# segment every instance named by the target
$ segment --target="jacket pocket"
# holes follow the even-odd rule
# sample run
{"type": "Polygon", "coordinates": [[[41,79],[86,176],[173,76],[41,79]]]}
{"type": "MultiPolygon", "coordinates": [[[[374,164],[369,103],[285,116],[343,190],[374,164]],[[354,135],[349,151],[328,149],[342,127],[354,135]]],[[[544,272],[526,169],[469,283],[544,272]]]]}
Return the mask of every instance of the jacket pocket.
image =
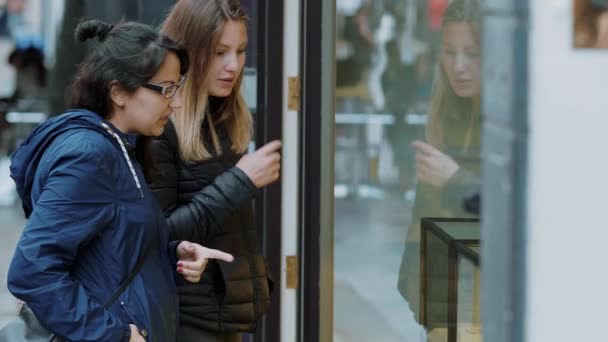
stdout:
{"type": "Polygon", "coordinates": [[[218,262],[218,263],[225,292],[222,304],[225,305],[241,303],[252,302],[255,294],[253,290],[252,281],[254,277],[249,261],[246,257],[235,257],[234,261],[230,263],[222,262],[218,262]]]}

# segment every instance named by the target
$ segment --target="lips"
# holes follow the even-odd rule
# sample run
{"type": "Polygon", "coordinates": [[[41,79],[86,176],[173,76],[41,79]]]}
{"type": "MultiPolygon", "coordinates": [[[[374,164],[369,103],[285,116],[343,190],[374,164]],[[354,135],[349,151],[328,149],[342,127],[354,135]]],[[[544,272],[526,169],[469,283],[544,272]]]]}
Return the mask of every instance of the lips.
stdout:
{"type": "Polygon", "coordinates": [[[219,79],[220,81],[224,83],[230,84],[235,80],[232,78],[222,78],[224,79],[219,79]]]}
{"type": "Polygon", "coordinates": [[[472,80],[455,80],[453,86],[457,88],[467,88],[471,86],[472,84],[472,80]]]}
{"type": "Polygon", "coordinates": [[[171,112],[170,114],[165,116],[161,117],[160,121],[164,122],[168,122],[169,119],[172,114],[171,112]]]}

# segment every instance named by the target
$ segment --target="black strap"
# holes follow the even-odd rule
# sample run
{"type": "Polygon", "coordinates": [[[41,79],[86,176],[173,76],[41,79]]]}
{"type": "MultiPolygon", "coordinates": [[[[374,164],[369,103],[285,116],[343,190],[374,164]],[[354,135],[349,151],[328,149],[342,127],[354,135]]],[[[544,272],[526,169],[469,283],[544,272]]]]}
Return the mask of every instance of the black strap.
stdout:
{"type": "MultiPolygon", "coordinates": [[[[120,285],[114,293],[103,305],[104,309],[109,309],[109,308],[129,285],[140,270],[153,249],[153,246],[148,246],[144,252],[139,258],[138,262],[129,275],[120,285]]],[[[151,242],[149,245],[153,245],[151,242]]]]}

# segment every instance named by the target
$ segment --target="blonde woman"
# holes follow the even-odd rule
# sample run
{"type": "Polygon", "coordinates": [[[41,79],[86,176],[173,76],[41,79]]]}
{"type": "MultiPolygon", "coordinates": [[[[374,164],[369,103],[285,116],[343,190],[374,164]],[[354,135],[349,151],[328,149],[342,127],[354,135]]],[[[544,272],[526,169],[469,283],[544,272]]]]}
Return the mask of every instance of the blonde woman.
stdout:
{"type": "MultiPolygon", "coordinates": [[[[481,75],[479,5],[478,0],[454,0],[446,10],[442,22],[442,46],[433,87],[427,131],[427,141],[416,141],[412,143],[416,156],[416,173],[418,184],[412,218],[412,223],[408,230],[405,249],[399,276],[399,290],[408,302],[417,320],[420,314],[420,221],[421,217],[470,217],[462,208],[463,199],[479,189],[480,109],[481,75]]],[[[430,322],[439,322],[443,319],[441,310],[437,310],[443,303],[433,306],[427,306],[430,322]]]]}
{"type": "Polygon", "coordinates": [[[251,154],[245,155],[252,133],[252,117],[240,92],[247,44],[247,18],[239,2],[235,0],[181,0],[175,4],[162,26],[161,31],[187,48],[192,62],[182,91],[183,107],[176,112],[160,138],[154,140],[147,146],[153,158],[147,165],[147,179],[166,214],[172,239],[183,239],[221,248],[235,257],[234,263],[210,261],[200,283],[195,285],[188,284],[178,287],[180,298],[180,341],[240,341],[242,332],[253,332],[257,321],[269,306],[270,280],[254,223],[252,200],[256,190],[274,182],[279,178],[280,166],[279,141],[272,142],[251,154]]]}

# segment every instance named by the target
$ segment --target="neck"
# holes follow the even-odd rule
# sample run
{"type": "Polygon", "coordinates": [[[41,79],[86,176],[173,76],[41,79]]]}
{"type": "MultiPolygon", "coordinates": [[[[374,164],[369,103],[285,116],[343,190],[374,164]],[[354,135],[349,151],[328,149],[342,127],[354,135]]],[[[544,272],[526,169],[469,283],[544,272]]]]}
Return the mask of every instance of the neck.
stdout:
{"type": "Polygon", "coordinates": [[[107,121],[109,122],[115,127],[123,133],[128,134],[130,130],[128,126],[124,120],[122,120],[121,116],[116,114],[117,113],[113,113],[107,121]]]}

